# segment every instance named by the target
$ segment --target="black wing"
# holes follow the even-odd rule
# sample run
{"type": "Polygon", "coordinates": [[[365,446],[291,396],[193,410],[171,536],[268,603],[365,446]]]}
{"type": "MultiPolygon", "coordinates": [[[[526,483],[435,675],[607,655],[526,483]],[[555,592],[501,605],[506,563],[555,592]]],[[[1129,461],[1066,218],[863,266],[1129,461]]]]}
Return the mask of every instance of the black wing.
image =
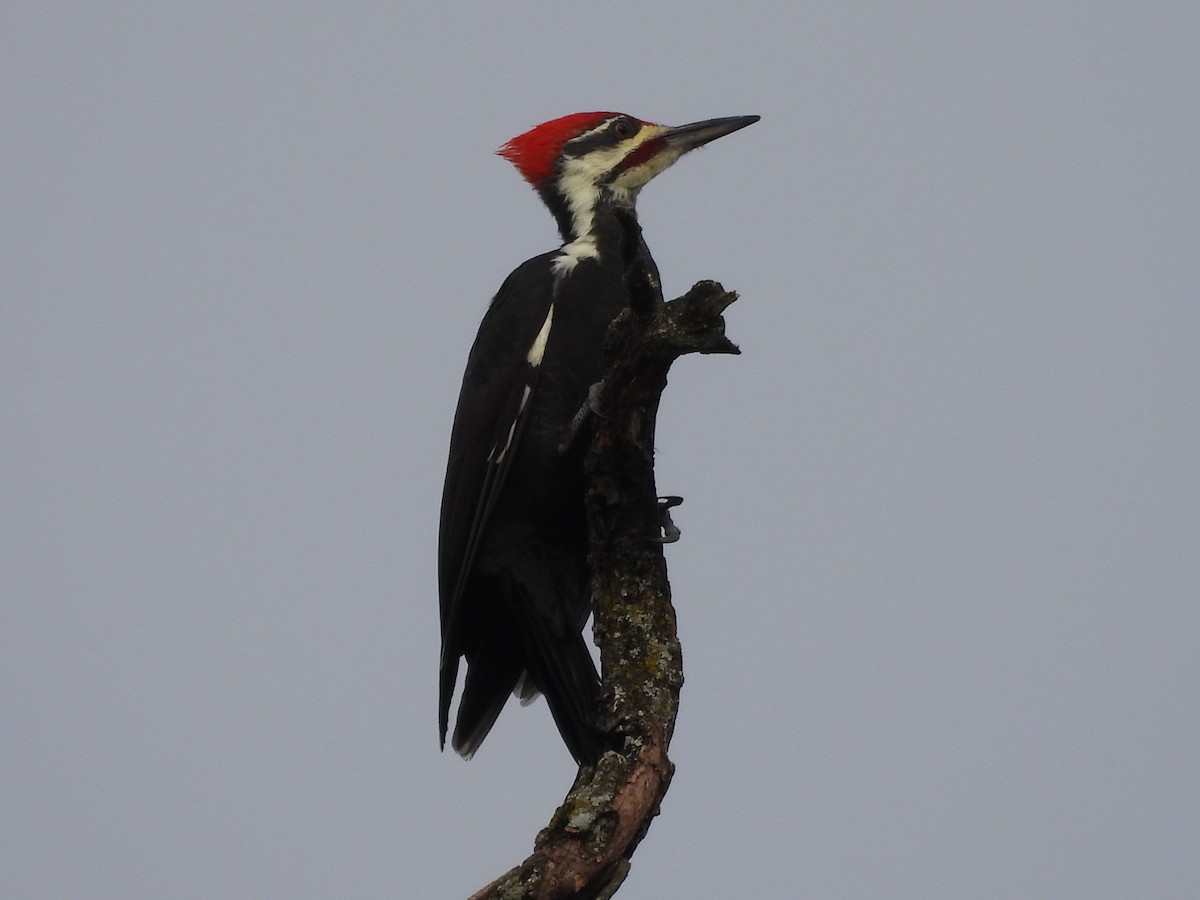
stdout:
{"type": "MultiPolygon", "coordinates": [[[[439,585],[442,640],[439,697],[439,727],[443,747],[448,728],[449,712],[465,637],[480,626],[469,621],[462,602],[485,529],[519,447],[537,385],[539,367],[530,364],[527,355],[544,324],[553,300],[554,283],[548,254],[528,261],[510,275],[488,308],[469,356],[452,430],[439,530],[439,585]]],[[[521,672],[512,673],[514,682],[521,672]]]]}

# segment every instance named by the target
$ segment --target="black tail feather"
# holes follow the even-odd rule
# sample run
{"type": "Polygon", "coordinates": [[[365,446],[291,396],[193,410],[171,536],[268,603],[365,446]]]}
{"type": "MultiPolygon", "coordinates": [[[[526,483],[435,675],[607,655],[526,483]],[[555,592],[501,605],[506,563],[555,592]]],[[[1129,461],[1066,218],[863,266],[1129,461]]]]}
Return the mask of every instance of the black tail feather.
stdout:
{"type": "Polygon", "coordinates": [[[452,743],[453,749],[465,758],[470,758],[488,734],[516,685],[522,673],[521,661],[511,652],[511,648],[502,644],[490,644],[488,654],[470,660],[458,709],[452,743]]]}
{"type": "MultiPolygon", "coordinates": [[[[477,618],[478,630],[466,637],[471,646],[462,651],[468,663],[451,743],[460,755],[469,758],[483,742],[513,692],[526,704],[540,692],[545,695],[551,713],[565,745],[580,765],[594,765],[602,749],[597,725],[600,679],[583,633],[568,624],[573,617],[555,609],[543,614],[516,581],[502,575],[488,584],[486,614],[477,618]]],[[[444,745],[458,665],[457,653],[452,660],[443,659],[440,686],[440,728],[444,745]]]]}
{"type": "Polygon", "coordinates": [[[601,749],[597,721],[600,690],[600,678],[586,642],[581,633],[556,634],[539,622],[537,627],[522,629],[521,633],[529,638],[526,643],[527,665],[530,677],[544,695],[559,732],[572,755],[580,765],[593,765],[599,757],[601,749]]]}

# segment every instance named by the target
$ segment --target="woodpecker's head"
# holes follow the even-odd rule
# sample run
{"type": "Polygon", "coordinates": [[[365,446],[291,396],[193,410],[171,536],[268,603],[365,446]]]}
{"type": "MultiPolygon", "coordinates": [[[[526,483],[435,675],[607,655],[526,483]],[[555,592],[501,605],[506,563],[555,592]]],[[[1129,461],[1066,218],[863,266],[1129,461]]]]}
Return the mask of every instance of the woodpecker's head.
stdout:
{"type": "Polygon", "coordinates": [[[613,112],[576,113],[546,122],[508,141],[497,153],[513,163],[527,181],[538,191],[558,222],[567,242],[590,233],[597,207],[603,202],[632,210],[640,189],[685,153],[757,121],[759,116],[741,116],[707,120],[677,127],[663,126],[613,112]]]}

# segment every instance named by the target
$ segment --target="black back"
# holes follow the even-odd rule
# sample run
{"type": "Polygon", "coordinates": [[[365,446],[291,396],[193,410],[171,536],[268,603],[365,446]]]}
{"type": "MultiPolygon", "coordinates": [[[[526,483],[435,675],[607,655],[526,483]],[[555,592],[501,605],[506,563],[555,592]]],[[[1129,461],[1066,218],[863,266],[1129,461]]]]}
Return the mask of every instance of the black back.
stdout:
{"type": "Polygon", "coordinates": [[[469,356],[452,432],[439,532],[439,581],[442,634],[439,724],[444,743],[460,657],[468,666],[452,742],[457,751],[469,757],[479,746],[514,690],[525,700],[543,692],[565,743],[580,764],[593,763],[600,752],[596,731],[599,678],[582,631],[590,610],[583,462],[585,435],[563,447],[571,423],[586,401],[590,386],[602,376],[602,348],[609,323],[629,303],[625,277],[630,265],[646,266],[658,277],[632,214],[597,216],[598,259],[584,258],[561,277],[553,270],[558,251],[530,259],[511,274],[489,306],[469,356]],[[540,365],[531,365],[526,357],[553,304],[552,326],[540,365]]]}

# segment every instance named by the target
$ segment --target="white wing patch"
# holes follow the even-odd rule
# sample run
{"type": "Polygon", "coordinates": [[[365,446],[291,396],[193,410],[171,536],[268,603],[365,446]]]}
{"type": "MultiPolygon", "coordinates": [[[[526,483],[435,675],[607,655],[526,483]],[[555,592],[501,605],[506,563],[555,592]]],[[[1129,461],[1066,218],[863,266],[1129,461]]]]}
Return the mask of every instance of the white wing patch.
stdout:
{"type": "Polygon", "coordinates": [[[502,462],[507,451],[511,445],[515,430],[519,417],[514,417],[507,434],[505,443],[497,456],[495,445],[488,457],[489,461],[498,465],[502,462]]]}
{"type": "MultiPolygon", "coordinates": [[[[532,384],[526,384],[523,388],[517,411],[510,425],[503,446],[493,445],[487,459],[489,463],[497,465],[502,463],[513,441],[516,428],[521,419],[532,393],[532,384]]],[[[551,303],[547,316],[526,357],[530,366],[538,367],[543,359],[551,328],[554,308],[551,303]]]]}
{"type": "Polygon", "coordinates": [[[542,326],[527,354],[527,362],[535,367],[540,365],[544,355],[552,325],[554,306],[552,302],[542,326]]]}

